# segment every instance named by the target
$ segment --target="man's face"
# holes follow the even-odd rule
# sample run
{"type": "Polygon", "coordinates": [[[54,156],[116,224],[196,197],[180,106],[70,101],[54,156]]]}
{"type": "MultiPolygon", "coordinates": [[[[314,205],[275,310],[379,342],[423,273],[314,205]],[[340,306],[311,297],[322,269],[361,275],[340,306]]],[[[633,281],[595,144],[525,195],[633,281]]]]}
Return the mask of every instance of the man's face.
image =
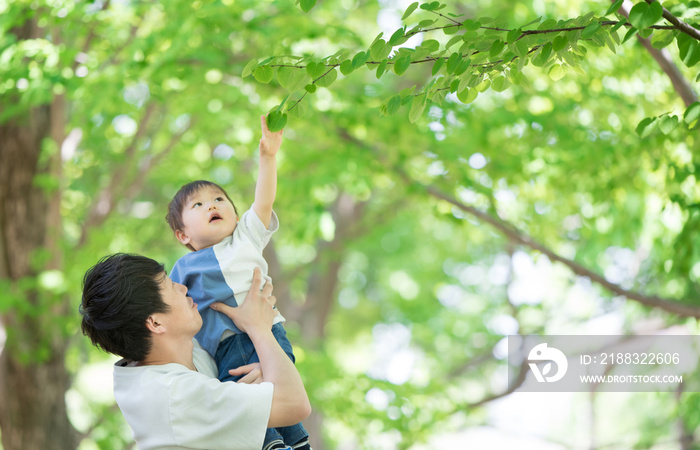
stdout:
{"type": "Polygon", "coordinates": [[[224,193],[215,188],[205,187],[191,195],[185,204],[182,212],[183,230],[176,231],[176,236],[181,243],[192,246],[196,251],[217,244],[226,237],[231,235],[236,227],[238,219],[233,206],[224,193]]]}
{"type": "Polygon", "coordinates": [[[162,299],[170,308],[168,312],[160,314],[159,320],[165,325],[168,330],[177,333],[182,332],[192,337],[199,331],[202,325],[202,320],[197,308],[197,304],[193,302],[193,299],[187,295],[187,287],[181,284],[173,282],[167,275],[163,274],[160,284],[160,291],[162,299]]]}

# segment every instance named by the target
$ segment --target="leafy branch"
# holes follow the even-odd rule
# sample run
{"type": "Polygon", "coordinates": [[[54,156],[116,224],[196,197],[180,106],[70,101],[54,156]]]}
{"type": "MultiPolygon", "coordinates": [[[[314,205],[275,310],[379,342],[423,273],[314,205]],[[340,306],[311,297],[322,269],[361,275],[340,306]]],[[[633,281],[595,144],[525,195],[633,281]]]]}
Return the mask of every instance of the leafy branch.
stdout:
{"type": "MultiPolygon", "coordinates": [[[[503,27],[492,18],[462,19],[456,14],[440,12],[448,6],[437,1],[411,4],[403,15],[404,26],[398,29],[386,40],[381,32],[367,48],[353,54],[346,48],[323,58],[312,56],[272,56],[262,61],[252,60],[243,69],[243,77],[253,76],[258,82],[269,84],[276,78],[278,84],[289,92],[287,107],[279,105],[273,108],[273,120],[267,125],[275,129],[286,124],[287,116],[300,117],[304,115],[303,100],[320,87],[330,87],[338,78],[338,72],[347,77],[362,67],[367,67],[379,79],[390,71],[400,77],[412,66],[432,63],[430,76],[423,86],[406,89],[386,100],[379,110],[383,115],[393,115],[403,107],[409,111],[409,121],[416,122],[428,103],[442,105],[449,93],[465,104],[475,101],[479,94],[490,89],[499,93],[514,85],[527,85],[529,81],[522,69],[529,64],[539,67],[555,81],[565,76],[570,69],[585,74],[581,66],[589,47],[607,47],[613,52],[633,36],[648,38],[654,33],[660,33],[654,44],[660,49],[676,41],[683,64],[692,68],[700,59],[700,31],[672,14],[655,1],[642,1],[633,6],[628,17],[618,13],[623,1],[616,0],[600,18],[592,12],[576,18],[561,20],[539,18],[519,27],[503,27]],[[418,11],[431,15],[408,28],[407,21],[418,11]],[[411,49],[404,46],[409,39],[418,35],[426,36],[420,44],[411,49]],[[621,39],[617,32],[623,27],[629,30],[621,39]],[[442,32],[442,36],[428,39],[429,34],[442,32]],[[614,13],[618,20],[604,19],[614,13]],[[664,18],[668,24],[658,24],[664,18]]],[[[691,130],[698,126],[694,111],[686,111],[683,121],[677,120],[673,123],[686,123],[691,130]]],[[[301,2],[302,9],[308,12],[317,2],[310,0],[301,2]]],[[[673,129],[669,118],[662,130],[673,129]]]]}

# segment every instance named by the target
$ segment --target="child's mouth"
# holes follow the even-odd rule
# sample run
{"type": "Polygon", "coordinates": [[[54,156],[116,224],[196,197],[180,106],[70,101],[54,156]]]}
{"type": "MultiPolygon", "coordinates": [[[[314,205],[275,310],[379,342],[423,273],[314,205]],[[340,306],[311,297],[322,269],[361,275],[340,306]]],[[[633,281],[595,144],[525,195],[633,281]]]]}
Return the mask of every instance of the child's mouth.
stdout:
{"type": "Polygon", "coordinates": [[[209,222],[209,223],[213,223],[213,222],[222,220],[222,218],[217,214],[213,214],[210,219],[209,222]]]}

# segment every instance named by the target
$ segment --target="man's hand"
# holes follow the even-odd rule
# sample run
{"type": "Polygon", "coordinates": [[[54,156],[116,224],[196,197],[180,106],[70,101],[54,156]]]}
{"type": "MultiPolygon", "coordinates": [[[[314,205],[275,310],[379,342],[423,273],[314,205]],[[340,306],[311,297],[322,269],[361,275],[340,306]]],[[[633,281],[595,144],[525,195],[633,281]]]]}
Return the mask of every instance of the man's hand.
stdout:
{"type": "Polygon", "coordinates": [[[261,119],[262,137],[259,144],[260,156],[275,156],[281,145],[283,130],[275,132],[270,131],[267,125],[265,116],[263,115],[261,119]]]}
{"type": "Polygon", "coordinates": [[[274,319],[278,313],[273,307],[276,301],[275,297],[271,295],[273,287],[271,283],[267,283],[261,292],[262,277],[260,268],[256,267],[254,271],[252,283],[249,291],[242,305],[234,308],[222,303],[213,303],[210,307],[216,311],[223,313],[233,320],[236,326],[242,331],[250,335],[263,330],[270,332],[274,319]]]}
{"type": "Polygon", "coordinates": [[[248,384],[256,384],[260,383],[264,381],[263,376],[261,365],[260,363],[252,363],[247,365],[241,366],[237,368],[229,370],[229,375],[236,376],[245,375],[237,381],[237,383],[248,384]]]}

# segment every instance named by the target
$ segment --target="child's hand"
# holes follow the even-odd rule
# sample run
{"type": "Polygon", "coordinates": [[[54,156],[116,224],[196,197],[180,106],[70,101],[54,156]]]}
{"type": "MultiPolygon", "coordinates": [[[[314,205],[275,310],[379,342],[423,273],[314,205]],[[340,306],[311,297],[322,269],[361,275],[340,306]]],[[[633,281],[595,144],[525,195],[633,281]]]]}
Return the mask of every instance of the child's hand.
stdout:
{"type": "Polygon", "coordinates": [[[262,137],[260,141],[259,148],[261,156],[275,156],[281,145],[283,130],[276,132],[271,132],[268,128],[266,121],[266,117],[263,115],[261,119],[262,137]]]}
{"type": "Polygon", "coordinates": [[[238,367],[238,368],[229,370],[229,374],[233,376],[237,376],[244,375],[236,383],[249,384],[256,384],[260,383],[264,381],[263,377],[262,370],[260,363],[253,363],[246,365],[238,367]]]}

